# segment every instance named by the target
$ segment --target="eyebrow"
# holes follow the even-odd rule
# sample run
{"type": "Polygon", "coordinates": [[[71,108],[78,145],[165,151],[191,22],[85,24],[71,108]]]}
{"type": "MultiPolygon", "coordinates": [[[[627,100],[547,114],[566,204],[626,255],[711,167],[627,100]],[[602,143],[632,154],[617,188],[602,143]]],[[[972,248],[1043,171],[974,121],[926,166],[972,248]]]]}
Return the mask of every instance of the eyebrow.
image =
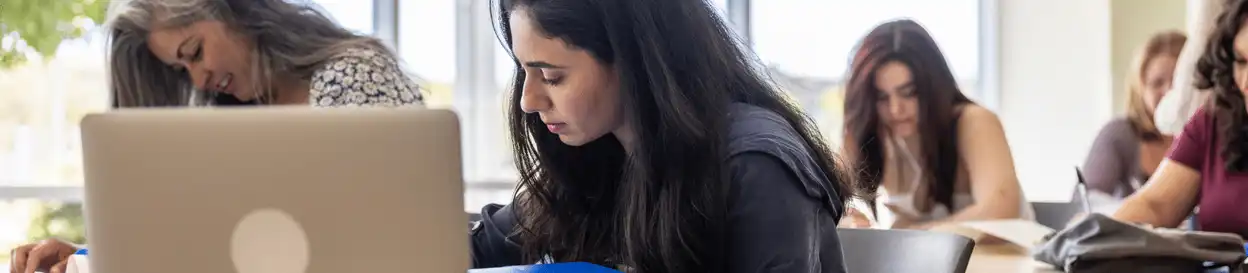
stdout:
{"type": "Polygon", "coordinates": [[[909,89],[913,89],[915,87],[914,82],[915,81],[909,81],[895,88],[897,90],[909,89]]]}
{"type": "Polygon", "coordinates": [[[549,68],[553,69],[564,68],[564,67],[551,64],[546,62],[539,61],[536,61],[532,62],[526,62],[525,65],[526,67],[535,68],[549,68]]]}

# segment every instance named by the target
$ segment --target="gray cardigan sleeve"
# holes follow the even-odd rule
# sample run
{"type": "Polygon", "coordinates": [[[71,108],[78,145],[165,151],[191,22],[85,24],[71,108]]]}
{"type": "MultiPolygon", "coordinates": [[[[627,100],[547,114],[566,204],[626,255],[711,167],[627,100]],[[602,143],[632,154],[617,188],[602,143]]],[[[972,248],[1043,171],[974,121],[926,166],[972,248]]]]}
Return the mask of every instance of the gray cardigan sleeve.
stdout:
{"type": "Polygon", "coordinates": [[[1089,189],[1099,191],[1120,198],[1130,195],[1134,190],[1131,186],[1132,173],[1138,163],[1138,157],[1139,141],[1133,132],[1130,122],[1126,119],[1120,118],[1107,123],[1100,131],[1082,167],[1089,189]]]}

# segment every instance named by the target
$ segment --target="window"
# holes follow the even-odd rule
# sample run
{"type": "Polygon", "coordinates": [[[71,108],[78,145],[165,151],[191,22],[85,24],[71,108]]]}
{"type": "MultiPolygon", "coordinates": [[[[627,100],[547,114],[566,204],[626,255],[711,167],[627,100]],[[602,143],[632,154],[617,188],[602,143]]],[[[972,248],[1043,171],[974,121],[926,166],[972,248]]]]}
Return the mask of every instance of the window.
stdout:
{"type": "MultiPolygon", "coordinates": [[[[6,69],[0,69],[0,100],[0,249],[10,249],[18,244],[51,236],[81,241],[82,221],[80,204],[82,176],[78,122],[86,113],[104,110],[108,104],[104,66],[104,41],[101,35],[95,34],[82,39],[63,41],[56,55],[45,61],[39,59],[6,69]]],[[[7,264],[9,252],[4,250],[0,255],[0,261],[7,264]]]]}
{"type": "Polygon", "coordinates": [[[979,40],[979,0],[957,0],[939,1],[917,0],[769,0],[765,1],[752,1],[750,5],[751,41],[755,50],[777,82],[797,100],[816,120],[826,136],[839,146],[841,131],[843,87],[851,52],[859,40],[876,25],[893,19],[910,18],[922,24],[935,38],[966,94],[973,98],[979,97],[979,63],[980,59],[979,40]],[[798,28],[793,26],[815,26],[798,28]]]}
{"type": "Polygon", "coordinates": [[[338,23],[346,28],[356,32],[367,34],[371,34],[375,33],[374,20],[373,22],[374,3],[370,1],[348,0],[314,0],[327,14],[338,23]]]}
{"type": "Polygon", "coordinates": [[[399,12],[404,15],[399,17],[398,51],[411,73],[416,76],[427,93],[426,102],[429,106],[440,107],[451,107],[457,72],[456,53],[456,20],[458,16],[455,0],[428,0],[424,1],[400,1],[399,12]]]}

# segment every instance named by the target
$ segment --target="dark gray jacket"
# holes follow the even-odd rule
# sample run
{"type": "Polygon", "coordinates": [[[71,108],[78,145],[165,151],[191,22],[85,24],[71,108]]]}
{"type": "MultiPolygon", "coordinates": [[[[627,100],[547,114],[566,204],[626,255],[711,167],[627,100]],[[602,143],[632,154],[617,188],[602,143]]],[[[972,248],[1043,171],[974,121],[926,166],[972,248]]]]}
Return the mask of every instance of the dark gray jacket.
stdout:
{"type": "MultiPolygon", "coordinates": [[[[731,272],[845,272],[836,226],[843,212],[843,202],[839,198],[830,179],[823,174],[810,150],[793,127],[776,113],[757,107],[739,103],[733,105],[731,112],[732,122],[730,126],[728,167],[731,174],[728,215],[729,248],[728,253],[731,272]]],[[[517,220],[510,206],[490,205],[482,210],[483,219],[471,232],[473,268],[508,266],[522,263],[519,245],[510,236],[517,220]]]]}

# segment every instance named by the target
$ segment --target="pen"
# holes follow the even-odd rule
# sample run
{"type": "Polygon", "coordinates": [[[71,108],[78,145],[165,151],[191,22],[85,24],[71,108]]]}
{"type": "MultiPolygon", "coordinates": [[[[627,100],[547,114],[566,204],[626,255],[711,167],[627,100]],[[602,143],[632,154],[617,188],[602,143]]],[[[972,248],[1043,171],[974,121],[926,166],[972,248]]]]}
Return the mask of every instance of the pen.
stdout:
{"type": "Polygon", "coordinates": [[[1081,197],[1084,210],[1084,213],[1089,215],[1092,213],[1090,204],[1089,199],[1089,193],[1087,187],[1086,181],[1080,169],[1076,166],[1075,168],[1078,180],[1076,187],[1081,197]]]}

